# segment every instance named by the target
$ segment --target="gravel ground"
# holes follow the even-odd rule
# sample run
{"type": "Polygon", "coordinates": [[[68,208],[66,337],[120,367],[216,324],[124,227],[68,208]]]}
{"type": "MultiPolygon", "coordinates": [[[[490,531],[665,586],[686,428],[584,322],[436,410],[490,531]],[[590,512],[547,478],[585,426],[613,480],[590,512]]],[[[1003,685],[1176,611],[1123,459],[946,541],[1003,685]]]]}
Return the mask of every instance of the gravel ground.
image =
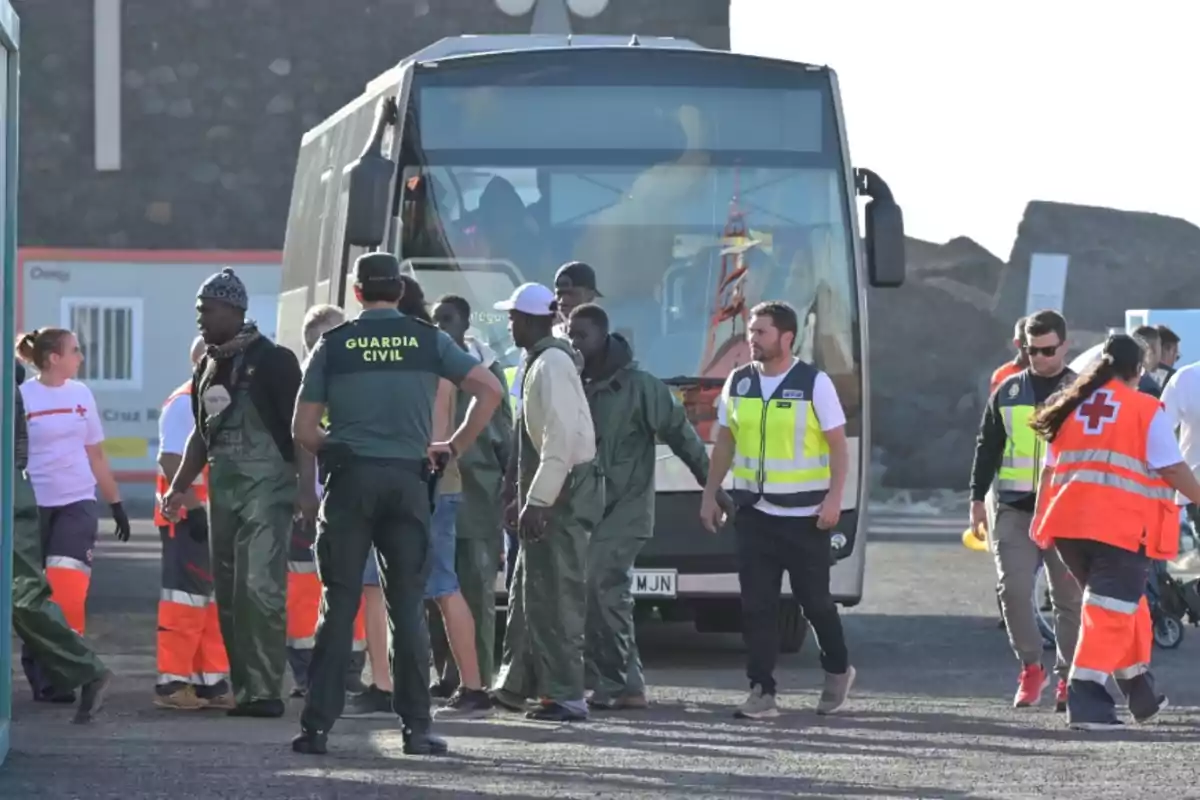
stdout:
{"type": "Polygon", "coordinates": [[[206,713],[174,714],[150,707],[158,547],[148,524],[138,524],[133,542],[99,547],[88,629],[120,677],[103,720],[84,728],[68,724],[69,710],[32,705],[23,680],[17,679],[12,752],[0,773],[0,798],[215,800],[219,798],[449,798],[453,797],[576,798],[1087,798],[1199,797],[1192,759],[1198,751],[1196,664],[1200,634],[1190,630],[1180,650],[1155,652],[1157,674],[1174,702],[1159,725],[1106,734],[1073,734],[1050,709],[1015,711],[1009,707],[1016,668],[996,619],[991,559],[961,547],[962,509],[894,508],[875,516],[869,554],[867,598],[844,618],[860,680],[854,699],[838,717],[819,718],[811,712],[821,678],[812,648],[780,662],[781,704],[790,712],[770,723],[735,722],[728,713],[745,692],[739,637],[694,634],[687,626],[647,625],[640,633],[654,705],[646,712],[599,716],[575,726],[547,726],[502,713],[490,720],[441,725],[454,755],[441,761],[404,757],[395,725],[375,721],[339,722],[325,759],[296,757],[286,745],[296,726],[294,713],[279,721],[237,721],[206,713]]]}

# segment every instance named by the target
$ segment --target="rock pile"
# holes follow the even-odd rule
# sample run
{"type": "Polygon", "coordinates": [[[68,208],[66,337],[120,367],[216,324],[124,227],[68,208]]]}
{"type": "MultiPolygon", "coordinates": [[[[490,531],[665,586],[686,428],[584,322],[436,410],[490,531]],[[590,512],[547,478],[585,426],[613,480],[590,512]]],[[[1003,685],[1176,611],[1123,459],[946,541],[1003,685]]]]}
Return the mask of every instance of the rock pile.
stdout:
{"type": "Polygon", "coordinates": [[[1072,332],[1073,354],[1092,344],[1111,326],[1122,326],[1127,308],[1195,307],[1200,301],[1200,228],[1183,220],[1151,214],[1037,201],[1028,204],[1008,264],[968,238],[958,238],[941,245],[914,239],[908,240],[908,279],[900,289],[870,289],[870,362],[872,369],[873,464],[884,473],[871,475],[872,486],[917,489],[965,489],[990,371],[1011,356],[1009,343],[1013,321],[1024,313],[1032,253],[1060,253],[1070,258],[1064,311],[1072,332]]]}

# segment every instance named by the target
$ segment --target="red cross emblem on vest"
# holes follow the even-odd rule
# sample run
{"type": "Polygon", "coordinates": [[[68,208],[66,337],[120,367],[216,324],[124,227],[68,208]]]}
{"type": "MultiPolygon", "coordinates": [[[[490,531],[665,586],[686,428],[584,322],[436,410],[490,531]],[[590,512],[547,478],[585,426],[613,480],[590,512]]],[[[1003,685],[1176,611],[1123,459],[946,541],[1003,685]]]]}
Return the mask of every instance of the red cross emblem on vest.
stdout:
{"type": "Polygon", "coordinates": [[[1120,402],[1112,400],[1112,396],[1110,390],[1098,390],[1085,402],[1078,407],[1075,413],[1076,417],[1083,423],[1085,434],[1099,434],[1106,424],[1116,420],[1120,406],[1120,402]]]}
{"type": "Polygon", "coordinates": [[[87,409],[81,405],[77,405],[74,410],[81,418],[85,418],[87,413],[87,409]]]}

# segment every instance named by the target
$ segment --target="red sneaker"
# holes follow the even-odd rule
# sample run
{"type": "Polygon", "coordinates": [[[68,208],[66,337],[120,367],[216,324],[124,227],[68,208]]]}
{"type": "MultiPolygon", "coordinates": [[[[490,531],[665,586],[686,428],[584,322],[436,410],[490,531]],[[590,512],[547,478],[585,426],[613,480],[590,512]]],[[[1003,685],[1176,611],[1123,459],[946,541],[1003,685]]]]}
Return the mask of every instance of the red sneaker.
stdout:
{"type": "Polygon", "coordinates": [[[1055,711],[1059,713],[1065,713],[1067,709],[1068,693],[1068,686],[1067,681],[1063,679],[1059,679],[1056,689],[1055,696],[1055,711]]]}
{"type": "Polygon", "coordinates": [[[1043,666],[1039,664],[1025,665],[1020,674],[1018,687],[1014,700],[1014,708],[1022,708],[1037,705],[1041,700],[1043,693],[1050,683],[1050,678],[1043,666]]]}

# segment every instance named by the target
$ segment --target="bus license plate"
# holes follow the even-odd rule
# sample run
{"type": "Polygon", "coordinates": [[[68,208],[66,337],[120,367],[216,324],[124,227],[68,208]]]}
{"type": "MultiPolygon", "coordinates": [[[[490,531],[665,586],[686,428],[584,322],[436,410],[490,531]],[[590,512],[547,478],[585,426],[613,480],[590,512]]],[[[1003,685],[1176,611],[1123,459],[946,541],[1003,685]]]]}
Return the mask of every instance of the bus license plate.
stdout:
{"type": "Polygon", "coordinates": [[[634,570],[632,595],[643,597],[675,597],[677,589],[677,570],[634,570]]]}

